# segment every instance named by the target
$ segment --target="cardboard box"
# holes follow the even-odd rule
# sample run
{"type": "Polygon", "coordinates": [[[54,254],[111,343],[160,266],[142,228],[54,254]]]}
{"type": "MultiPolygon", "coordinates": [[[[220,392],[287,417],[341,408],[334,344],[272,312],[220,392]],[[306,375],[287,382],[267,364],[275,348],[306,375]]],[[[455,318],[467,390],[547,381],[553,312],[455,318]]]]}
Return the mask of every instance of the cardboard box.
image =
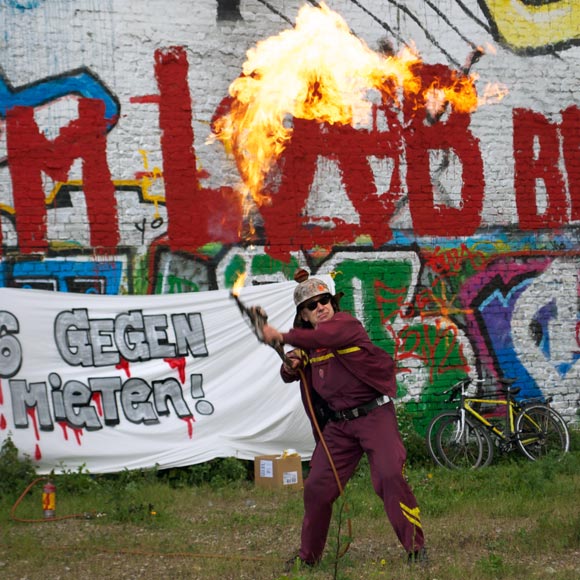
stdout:
{"type": "Polygon", "coordinates": [[[297,489],[303,489],[302,467],[301,458],[298,454],[286,455],[264,455],[255,457],[254,466],[255,484],[259,487],[274,489],[276,488],[297,489]]]}

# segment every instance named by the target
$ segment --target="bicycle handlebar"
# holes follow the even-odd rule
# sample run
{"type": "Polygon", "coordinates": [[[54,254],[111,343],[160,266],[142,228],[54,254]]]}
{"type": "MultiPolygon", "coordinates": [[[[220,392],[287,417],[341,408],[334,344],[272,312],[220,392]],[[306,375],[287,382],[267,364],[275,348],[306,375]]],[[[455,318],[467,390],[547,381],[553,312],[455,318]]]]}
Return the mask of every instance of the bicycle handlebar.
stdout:
{"type": "Polygon", "coordinates": [[[445,391],[440,394],[445,395],[450,395],[447,402],[452,402],[456,397],[458,393],[469,385],[473,380],[469,377],[461,380],[445,391]]]}

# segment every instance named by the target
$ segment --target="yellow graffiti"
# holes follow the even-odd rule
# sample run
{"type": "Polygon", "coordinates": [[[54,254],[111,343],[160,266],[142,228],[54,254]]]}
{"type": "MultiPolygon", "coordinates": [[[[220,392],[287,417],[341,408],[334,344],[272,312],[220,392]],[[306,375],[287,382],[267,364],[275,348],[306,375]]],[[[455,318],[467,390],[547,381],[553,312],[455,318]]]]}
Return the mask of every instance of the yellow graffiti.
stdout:
{"type": "Polygon", "coordinates": [[[495,22],[500,35],[506,42],[516,49],[535,49],[580,38],[580,2],[576,0],[561,0],[537,5],[533,5],[522,0],[486,0],[487,5],[491,16],[495,22]]]}
{"type": "MultiPolygon", "coordinates": [[[[155,167],[150,172],[147,154],[145,150],[138,150],[142,157],[145,171],[142,175],[140,179],[131,179],[125,180],[121,179],[112,181],[113,185],[118,188],[125,187],[131,187],[140,188],[142,197],[145,202],[153,203],[155,207],[155,218],[159,218],[158,203],[165,203],[165,195],[153,194],[150,189],[157,180],[163,180],[163,174],[160,168],[155,167]]],[[[53,188],[47,196],[45,200],[45,205],[51,205],[57,197],[60,191],[64,187],[69,186],[82,188],[83,184],[83,180],[69,180],[65,182],[56,182],[53,188]]],[[[0,210],[3,209],[9,213],[15,213],[13,208],[0,204],[0,210]]]]}
{"type": "MultiPolygon", "coordinates": [[[[141,188],[143,200],[148,202],[152,202],[156,205],[160,202],[164,204],[165,200],[164,196],[150,194],[148,187],[150,182],[146,186],[144,182],[146,178],[141,178],[143,179],[112,180],[113,185],[116,187],[126,187],[128,186],[141,188]]],[[[83,184],[83,180],[69,180],[64,182],[56,182],[53,188],[47,196],[45,201],[46,205],[51,205],[63,187],[70,187],[70,186],[82,188],[83,184]]],[[[6,206],[7,210],[14,213],[13,209],[6,206]]]]}
{"type": "Polygon", "coordinates": [[[164,197],[158,196],[150,195],[150,189],[154,182],[160,179],[163,179],[163,173],[158,167],[154,167],[152,172],[149,171],[149,165],[147,153],[145,150],[141,149],[139,151],[143,159],[144,169],[151,174],[151,178],[146,174],[142,176],[141,183],[142,190],[144,199],[147,199],[153,201],[155,208],[155,218],[159,218],[158,205],[159,201],[165,201],[164,197]]]}

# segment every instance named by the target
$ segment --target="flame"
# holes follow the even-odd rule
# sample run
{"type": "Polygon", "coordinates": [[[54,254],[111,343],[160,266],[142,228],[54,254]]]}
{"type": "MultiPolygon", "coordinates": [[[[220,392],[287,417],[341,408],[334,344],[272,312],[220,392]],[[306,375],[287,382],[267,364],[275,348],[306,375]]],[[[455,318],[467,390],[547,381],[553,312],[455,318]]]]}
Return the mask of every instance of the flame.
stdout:
{"type": "Polygon", "coordinates": [[[266,175],[282,152],[292,135],[292,117],[329,123],[353,124],[366,122],[370,115],[373,105],[364,97],[371,88],[381,88],[388,82],[393,81],[399,86],[417,81],[409,68],[419,59],[411,50],[405,49],[399,57],[386,57],[369,49],[366,44],[352,34],[342,17],[328,8],[323,2],[317,7],[305,5],[299,12],[295,27],[260,42],[247,52],[247,59],[243,66],[243,74],[230,85],[230,94],[234,100],[230,111],[215,122],[214,133],[240,161],[242,178],[253,199],[260,205],[268,198],[259,194],[266,175]]]}
{"type": "MultiPolygon", "coordinates": [[[[295,27],[260,42],[248,51],[241,76],[231,83],[229,90],[232,100],[230,110],[213,123],[213,137],[223,142],[226,151],[235,156],[243,183],[241,190],[246,211],[253,203],[259,206],[269,202],[269,197],[262,192],[266,177],[292,137],[293,119],[297,118],[331,124],[366,124],[372,113],[370,93],[377,90],[395,105],[399,105],[399,94],[418,94],[435,120],[448,105],[460,112],[472,112],[480,104],[475,86],[477,76],[464,70],[456,73],[450,86],[442,86],[437,82],[427,88],[421,86],[418,52],[412,47],[405,47],[399,54],[387,56],[373,51],[361,40],[352,34],[344,19],[321,2],[316,7],[305,5],[299,11],[295,27]]],[[[478,49],[477,58],[483,54],[483,49],[478,49]]]]}
{"type": "Polygon", "coordinates": [[[232,290],[232,294],[235,296],[239,296],[243,287],[244,286],[247,275],[245,272],[240,272],[242,273],[238,273],[238,275],[234,283],[232,290]]]}
{"type": "Polygon", "coordinates": [[[461,75],[457,74],[452,85],[441,87],[437,83],[433,83],[425,92],[425,97],[426,107],[430,115],[435,117],[444,109],[447,104],[451,105],[456,112],[467,113],[474,111],[478,105],[478,98],[474,83],[478,76],[473,74],[467,75],[461,75]]]}
{"type": "Polygon", "coordinates": [[[509,92],[507,86],[501,83],[488,83],[485,88],[482,95],[478,99],[480,105],[500,102],[509,92]]]}

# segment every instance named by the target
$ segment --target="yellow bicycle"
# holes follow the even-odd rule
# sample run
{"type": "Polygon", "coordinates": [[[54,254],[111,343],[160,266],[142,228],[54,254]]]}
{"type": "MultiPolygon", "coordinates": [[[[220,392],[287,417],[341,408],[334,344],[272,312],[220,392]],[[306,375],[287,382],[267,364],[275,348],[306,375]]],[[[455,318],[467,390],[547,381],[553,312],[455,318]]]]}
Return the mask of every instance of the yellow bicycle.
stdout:
{"type": "Polygon", "coordinates": [[[532,461],[549,454],[560,455],[569,452],[570,440],[568,428],[562,416],[550,407],[551,398],[520,401],[514,399],[521,389],[510,386],[516,381],[512,379],[498,379],[499,387],[496,396],[471,396],[468,389],[472,383],[483,384],[483,380],[467,378],[460,381],[442,394],[449,395],[448,402],[455,401],[459,396],[459,405],[455,410],[443,411],[434,417],[428,427],[426,437],[429,453],[436,464],[446,468],[481,468],[489,465],[493,459],[495,446],[502,452],[510,452],[517,449],[532,461]],[[495,412],[489,412],[490,406],[495,412]]]}

